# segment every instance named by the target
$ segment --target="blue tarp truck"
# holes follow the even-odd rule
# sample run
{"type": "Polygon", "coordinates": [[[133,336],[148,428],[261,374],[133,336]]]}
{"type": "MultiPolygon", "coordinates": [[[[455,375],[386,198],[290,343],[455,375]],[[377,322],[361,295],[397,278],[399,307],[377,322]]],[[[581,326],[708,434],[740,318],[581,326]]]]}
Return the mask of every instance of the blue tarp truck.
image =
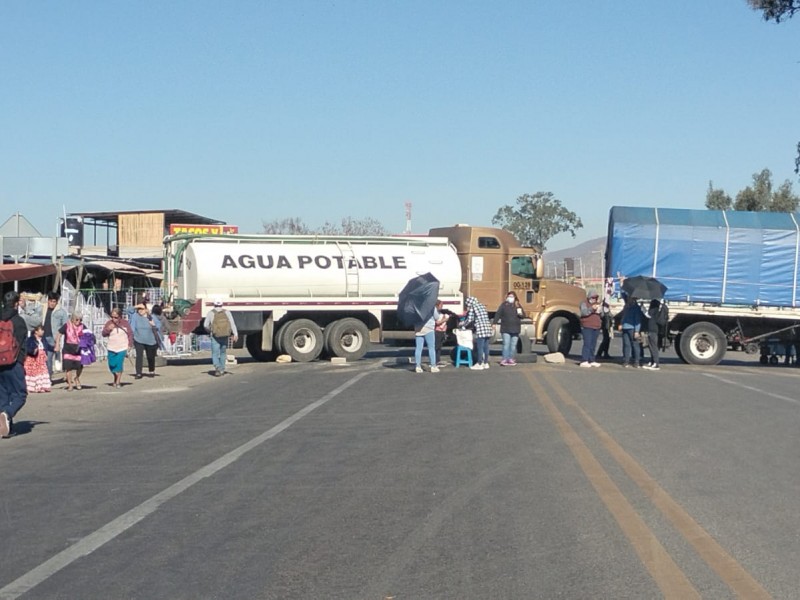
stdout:
{"type": "Polygon", "coordinates": [[[800,347],[800,299],[797,288],[800,271],[800,213],[725,211],[614,206],[610,209],[606,255],[606,277],[643,275],[655,277],[668,287],[665,297],[670,308],[669,337],[678,355],[685,363],[710,365],[720,363],[728,349],[761,354],[761,362],[777,362],[774,349],[778,346],[789,349],[800,347]]]}

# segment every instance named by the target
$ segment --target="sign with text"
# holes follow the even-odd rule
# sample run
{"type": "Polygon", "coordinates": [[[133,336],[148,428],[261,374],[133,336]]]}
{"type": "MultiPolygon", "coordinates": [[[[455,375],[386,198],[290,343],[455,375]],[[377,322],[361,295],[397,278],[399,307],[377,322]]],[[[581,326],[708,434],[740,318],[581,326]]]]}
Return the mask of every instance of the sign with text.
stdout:
{"type": "Polygon", "coordinates": [[[231,234],[238,233],[238,226],[230,225],[208,225],[186,224],[169,224],[169,235],[182,234],[201,234],[208,235],[231,234]]]}

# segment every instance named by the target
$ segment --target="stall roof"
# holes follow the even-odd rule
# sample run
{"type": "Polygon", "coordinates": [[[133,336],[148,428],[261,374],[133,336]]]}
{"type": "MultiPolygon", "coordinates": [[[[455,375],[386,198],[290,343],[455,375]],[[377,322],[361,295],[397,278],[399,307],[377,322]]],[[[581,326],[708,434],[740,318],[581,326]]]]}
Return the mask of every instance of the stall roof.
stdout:
{"type": "Polygon", "coordinates": [[[202,224],[215,225],[225,224],[225,222],[182,210],[176,209],[155,209],[151,210],[109,211],[87,212],[71,212],[70,216],[82,217],[92,219],[96,221],[104,221],[117,223],[120,215],[140,214],[163,213],[166,223],[202,224]]]}
{"type": "Polygon", "coordinates": [[[18,263],[19,264],[12,263],[10,264],[4,264],[0,265],[0,282],[9,282],[26,280],[39,278],[54,274],[56,271],[56,266],[52,264],[18,263]]]}

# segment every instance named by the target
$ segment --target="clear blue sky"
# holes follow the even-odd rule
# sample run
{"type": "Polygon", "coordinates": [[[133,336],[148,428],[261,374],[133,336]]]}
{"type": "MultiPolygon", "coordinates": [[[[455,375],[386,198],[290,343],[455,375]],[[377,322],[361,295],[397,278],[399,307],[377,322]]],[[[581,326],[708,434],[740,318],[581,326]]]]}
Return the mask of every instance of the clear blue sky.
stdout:
{"type": "Polygon", "coordinates": [[[347,217],[377,219],[393,233],[405,228],[404,202],[413,202],[412,228],[415,233],[458,222],[488,226],[497,209],[527,192],[550,191],[585,222],[575,241],[565,233],[550,241],[551,251],[603,235],[611,205],[702,207],[709,179],[732,195],[750,183],[753,173],[769,167],[777,185],[789,178],[800,191],[793,169],[796,142],[800,139],[800,16],[779,25],[767,23],[742,0],[642,0],[582,2],[524,1],[215,1],[172,2],[4,0],[0,10],[0,222],[18,210],[49,236],[64,205],[68,212],[177,208],[236,224],[244,232],[259,232],[263,221],[297,216],[313,227],[347,217]]]}

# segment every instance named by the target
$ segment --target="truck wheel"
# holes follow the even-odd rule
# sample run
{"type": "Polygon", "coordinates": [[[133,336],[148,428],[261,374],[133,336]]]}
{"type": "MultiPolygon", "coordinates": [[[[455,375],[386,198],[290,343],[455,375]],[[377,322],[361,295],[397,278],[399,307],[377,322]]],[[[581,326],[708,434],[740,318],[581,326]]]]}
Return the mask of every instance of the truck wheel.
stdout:
{"type": "Polygon", "coordinates": [[[326,351],[330,356],[344,358],[349,361],[358,360],[364,356],[369,349],[370,345],[368,327],[361,321],[354,318],[344,318],[330,324],[326,329],[326,351]]]}
{"type": "Polygon", "coordinates": [[[724,356],[727,349],[727,340],[722,330],[716,324],[705,322],[699,322],[691,325],[682,332],[680,344],[680,350],[683,358],[688,364],[703,365],[714,365],[719,363],[724,356]]]}
{"type": "Polygon", "coordinates": [[[683,363],[688,364],[687,360],[684,357],[681,350],[681,336],[680,334],[676,336],[674,343],[674,348],[675,352],[678,357],[683,363]]]}
{"type": "Polygon", "coordinates": [[[252,358],[260,362],[265,362],[273,360],[275,356],[275,351],[266,351],[261,348],[262,340],[262,334],[259,330],[259,332],[246,334],[245,344],[248,351],[252,358]]]}
{"type": "Polygon", "coordinates": [[[323,336],[322,329],[315,323],[308,319],[295,319],[282,326],[279,335],[280,341],[279,346],[282,352],[291,356],[292,360],[298,362],[308,362],[318,359],[323,347],[323,336]]]}
{"type": "Polygon", "coordinates": [[[547,327],[546,339],[549,352],[559,352],[566,356],[568,355],[572,344],[572,333],[569,324],[569,320],[565,317],[557,317],[552,318],[547,327]]]}

